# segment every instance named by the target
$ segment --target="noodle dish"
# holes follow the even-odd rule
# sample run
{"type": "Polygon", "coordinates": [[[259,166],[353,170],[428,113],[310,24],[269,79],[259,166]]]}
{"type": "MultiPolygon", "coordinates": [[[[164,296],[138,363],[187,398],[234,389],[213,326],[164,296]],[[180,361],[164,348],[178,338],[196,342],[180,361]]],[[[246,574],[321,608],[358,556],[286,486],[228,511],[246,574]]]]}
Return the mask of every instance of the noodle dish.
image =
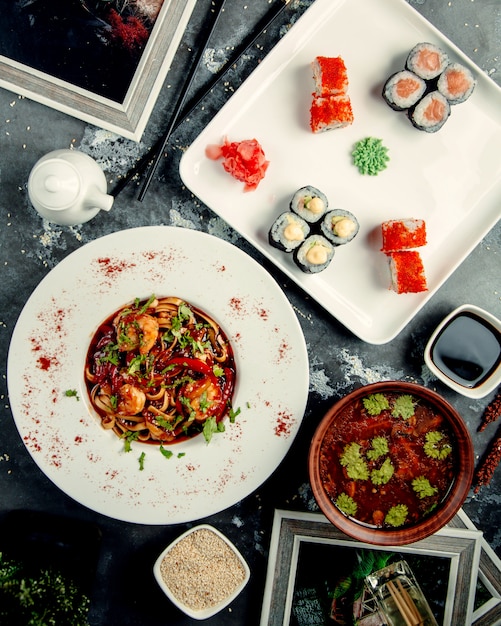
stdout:
{"type": "Polygon", "coordinates": [[[174,443],[203,433],[208,443],[213,433],[224,430],[223,418],[230,413],[233,417],[231,403],[235,380],[235,366],[232,348],[227,337],[217,322],[207,314],[177,297],[158,298],[152,296],[146,301],[137,300],[116,312],[102,324],[94,335],[88,352],[85,373],[86,384],[93,407],[100,417],[103,428],[112,430],[129,443],[134,440],[153,444],[174,443]]]}

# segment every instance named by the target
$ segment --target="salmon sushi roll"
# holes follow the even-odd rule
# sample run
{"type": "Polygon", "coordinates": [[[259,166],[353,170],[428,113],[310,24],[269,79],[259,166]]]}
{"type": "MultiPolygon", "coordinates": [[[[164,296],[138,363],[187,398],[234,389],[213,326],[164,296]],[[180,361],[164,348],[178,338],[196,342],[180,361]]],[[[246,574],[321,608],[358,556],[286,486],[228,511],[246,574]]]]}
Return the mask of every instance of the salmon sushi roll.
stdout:
{"type": "Polygon", "coordinates": [[[420,130],[430,133],[437,132],[446,122],[450,114],[450,105],[446,97],[436,90],[425,95],[414,107],[409,110],[409,118],[412,124],[420,130]]]}
{"type": "Polygon", "coordinates": [[[458,63],[450,63],[442,73],[438,79],[437,86],[438,91],[446,97],[450,104],[458,104],[467,100],[473,91],[476,83],[475,79],[471,71],[464,66],[458,63]]]}
{"type": "Polygon", "coordinates": [[[402,70],[389,77],[383,88],[383,97],[386,102],[393,110],[400,111],[406,110],[415,105],[424,94],[427,88],[425,80],[408,70],[402,70]]]}
{"type": "Polygon", "coordinates": [[[424,42],[420,43],[413,47],[408,56],[406,62],[406,68],[425,80],[431,80],[437,78],[445,69],[449,62],[448,55],[439,47],[433,44],[424,42]]]}

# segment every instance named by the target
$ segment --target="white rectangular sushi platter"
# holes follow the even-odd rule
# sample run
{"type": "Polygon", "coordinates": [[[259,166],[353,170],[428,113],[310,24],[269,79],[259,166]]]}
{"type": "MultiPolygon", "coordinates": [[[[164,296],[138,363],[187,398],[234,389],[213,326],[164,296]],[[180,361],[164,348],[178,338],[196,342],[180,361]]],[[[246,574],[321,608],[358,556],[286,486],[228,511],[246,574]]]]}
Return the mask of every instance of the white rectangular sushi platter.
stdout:
{"type": "Polygon", "coordinates": [[[180,174],[189,189],[359,338],[375,345],[392,340],[410,321],[501,217],[501,89],[451,42],[403,0],[316,0],[196,139],[181,159],[180,174]],[[454,107],[447,123],[436,134],[415,130],[404,113],[393,112],[381,97],[383,83],[394,72],[403,68],[408,51],[421,40],[439,44],[453,60],[470,67],[478,81],[470,100],[454,107]],[[275,218],[288,207],[295,190],[306,185],[316,186],[328,196],[330,208],[341,208],[355,213],[360,223],[360,233],[351,243],[337,248],[334,259],[326,270],[316,275],[304,274],[290,256],[270,246],[267,235],[275,218]],[[420,250],[428,281],[428,292],[416,294],[397,294],[391,290],[387,258],[380,251],[380,225],[383,220],[411,217],[425,219],[429,242],[420,250]],[[316,56],[341,56],[346,63],[355,122],[348,127],[314,135],[309,128],[309,109],[313,87],[311,63],[316,56]],[[243,184],[233,179],[218,162],[205,157],[206,146],[221,143],[225,137],[232,141],[257,138],[270,162],[266,175],[255,191],[243,193],[243,184]],[[374,176],[362,176],[352,163],[351,155],[355,142],[368,136],[381,138],[390,158],[387,169],[374,176]]]}

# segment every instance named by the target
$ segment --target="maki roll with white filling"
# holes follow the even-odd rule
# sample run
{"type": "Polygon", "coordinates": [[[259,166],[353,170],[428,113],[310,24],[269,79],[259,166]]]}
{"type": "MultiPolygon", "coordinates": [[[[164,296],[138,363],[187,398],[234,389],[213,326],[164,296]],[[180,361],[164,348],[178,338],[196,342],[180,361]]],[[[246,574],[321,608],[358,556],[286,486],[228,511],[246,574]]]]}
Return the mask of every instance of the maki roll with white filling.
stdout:
{"type": "Polygon", "coordinates": [[[471,71],[464,66],[458,63],[450,63],[438,78],[437,85],[438,91],[446,97],[450,104],[458,104],[467,100],[473,91],[476,83],[475,79],[471,71]]]}
{"type": "Polygon", "coordinates": [[[318,189],[312,186],[305,186],[296,191],[291,201],[290,206],[291,210],[310,224],[318,222],[326,212],[328,207],[328,201],[326,195],[318,189]]]}
{"type": "Polygon", "coordinates": [[[425,80],[408,70],[402,70],[389,77],[383,88],[383,97],[387,104],[393,109],[397,111],[403,111],[415,105],[423,95],[428,87],[425,80]]]}
{"type": "Polygon", "coordinates": [[[449,59],[447,53],[438,46],[431,43],[424,42],[416,44],[409,53],[406,62],[406,68],[420,77],[427,81],[434,79],[441,74],[449,63],[449,59]]]}
{"type": "Polygon", "coordinates": [[[321,232],[333,245],[337,246],[345,244],[353,240],[359,230],[359,225],[358,221],[354,215],[348,211],[340,209],[336,209],[328,212],[324,217],[320,225],[321,232]]]}
{"type": "Polygon", "coordinates": [[[450,105],[446,97],[437,91],[433,91],[422,98],[414,107],[409,110],[409,119],[415,127],[429,133],[433,133],[439,130],[447,120],[450,114],[450,105]]]}
{"type": "Polygon", "coordinates": [[[324,237],[320,235],[311,235],[297,248],[294,254],[294,259],[298,267],[304,272],[310,274],[321,272],[326,269],[332,260],[334,253],[334,246],[324,237]]]}
{"type": "Polygon", "coordinates": [[[269,241],[271,245],[285,252],[291,252],[297,248],[306,238],[309,235],[310,227],[306,221],[294,213],[289,211],[281,214],[273,223],[269,232],[269,241]]]}

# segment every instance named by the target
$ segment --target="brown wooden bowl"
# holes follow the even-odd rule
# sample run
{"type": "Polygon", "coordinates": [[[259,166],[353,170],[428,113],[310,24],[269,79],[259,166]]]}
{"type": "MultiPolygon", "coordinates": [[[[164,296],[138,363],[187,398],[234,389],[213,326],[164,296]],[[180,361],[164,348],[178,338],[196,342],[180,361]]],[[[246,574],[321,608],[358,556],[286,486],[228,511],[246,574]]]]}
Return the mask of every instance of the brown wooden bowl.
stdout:
{"type": "Polygon", "coordinates": [[[436,532],[451,520],[463,504],[470,489],[474,470],[474,455],[470,434],[461,416],[447,401],[438,394],[422,386],[411,383],[395,381],[386,381],[364,386],[350,393],[332,406],[321,421],[313,437],[309,453],[309,476],[314,496],[321,510],[330,522],[349,536],[366,543],[388,546],[395,546],[407,544],[420,540],[436,532]],[[340,422],[341,414],[370,394],[389,393],[408,394],[430,406],[444,417],[454,440],[452,444],[456,470],[450,487],[439,505],[430,513],[415,523],[393,528],[371,525],[360,522],[342,512],[332,501],[325,488],[321,470],[320,456],[324,440],[331,427],[340,422]]]}

